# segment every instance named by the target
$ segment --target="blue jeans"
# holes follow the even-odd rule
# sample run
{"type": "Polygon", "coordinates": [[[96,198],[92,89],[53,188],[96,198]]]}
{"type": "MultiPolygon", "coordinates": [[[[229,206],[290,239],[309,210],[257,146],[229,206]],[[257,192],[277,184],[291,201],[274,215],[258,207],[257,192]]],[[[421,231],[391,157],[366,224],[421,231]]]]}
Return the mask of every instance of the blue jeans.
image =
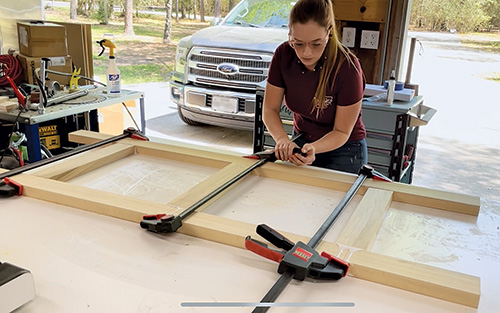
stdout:
{"type": "MultiPolygon", "coordinates": [[[[368,163],[368,155],[366,141],[367,140],[363,139],[361,140],[348,142],[335,150],[316,154],[316,158],[312,165],[318,167],[336,170],[357,174],[362,166],[368,163]]],[[[301,137],[294,141],[300,147],[309,142],[301,137]]]]}

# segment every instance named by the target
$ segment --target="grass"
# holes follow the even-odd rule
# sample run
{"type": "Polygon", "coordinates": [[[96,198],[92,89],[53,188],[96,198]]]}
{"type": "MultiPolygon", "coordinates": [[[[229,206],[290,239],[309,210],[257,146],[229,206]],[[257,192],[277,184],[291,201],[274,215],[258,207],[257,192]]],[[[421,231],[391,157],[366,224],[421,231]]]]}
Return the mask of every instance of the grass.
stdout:
{"type": "Polygon", "coordinates": [[[462,45],[466,46],[467,47],[479,50],[484,51],[495,53],[500,53],[500,39],[499,37],[498,41],[494,40],[489,41],[464,39],[461,40],[462,45]]]}
{"type": "MultiPolygon", "coordinates": [[[[98,19],[78,16],[78,22],[92,23],[92,39],[94,43],[104,38],[112,39],[105,34],[113,34],[113,41],[117,47],[115,53],[121,74],[121,81],[122,85],[152,82],[164,82],[170,80],[170,72],[173,70],[176,46],[178,41],[185,36],[191,35],[198,30],[209,26],[209,23],[202,23],[190,20],[182,20],[177,23],[172,19],[171,43],[163,44],[163,35],[165,23],[165,16],[159,15],[139,15],[139,17],[134,16],[134,36],[127,36],[123,35],[124,23],[122,18],[114,18],[110,20],[108,25],[99,24],[98,19]]],[[[93,47],[94,69],[94,76],[104,79],[108,64],[107,51],[101,56],[97,55],[102,51],[97,42],[93,47]]],[[[45,11],[46,19],[50,21],[69,21],[69,8],[52,8],[45,11]]]]}
{"type": "MultiPolygon", "coordinates": [[[[461,34],[461,44],[466,47],[477,50],[493,53],[500,54],[500,33],[497,32],[493,33],[479,33],[461,34]]],[[[491,72],[482,74],[481,77],[484,79],[500,82],[500,72],[491,72]]]]}
{"type": "MultiPolygon", "coordinates": [[[[119,68],[122,79],[120,83],[126,85],[133,84],[155,82],[165,82],[170,80],[170,73],[173,69],[172,67],[165,65],[147,64],[142,65],[136,65],[122,66],[119,68]]],[[[107,69],[107,65],[98,65],[94,67],[94,75],[100,79],[104,80],[106,76],[105,75],[107,69]]]]}

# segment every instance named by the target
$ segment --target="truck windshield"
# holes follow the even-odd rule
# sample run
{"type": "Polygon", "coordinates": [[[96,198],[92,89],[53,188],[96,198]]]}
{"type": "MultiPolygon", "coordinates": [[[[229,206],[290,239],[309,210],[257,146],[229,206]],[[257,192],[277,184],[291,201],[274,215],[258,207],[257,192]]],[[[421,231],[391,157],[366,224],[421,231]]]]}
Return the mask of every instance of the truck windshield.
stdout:
{"type": "Polygon", "coordinates": [[[234,25],[246,27],[261,27],[284,28],[288,27],[289,14],[295,2],[290,0],[287,1],[283,0],[243,0],[230,12],[224,21],[222,25],[234,25]]]}

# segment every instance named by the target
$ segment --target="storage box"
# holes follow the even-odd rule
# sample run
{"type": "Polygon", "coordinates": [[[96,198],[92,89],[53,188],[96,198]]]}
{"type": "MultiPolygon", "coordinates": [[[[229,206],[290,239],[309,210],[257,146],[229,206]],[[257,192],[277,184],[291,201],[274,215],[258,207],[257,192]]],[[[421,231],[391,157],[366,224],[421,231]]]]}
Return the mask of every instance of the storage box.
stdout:
{"type": "Polygon", "coordinates": [[[31,57],[47,57],[68,55],[66,32],[66,28],[63,26],[51,23],[47,23],[40,21],[33,21],[31,22],[18,22],[17,25],[18,32],[19,50],[21,54],[31,57]]]}
{"type": "MultiPolygon", "coordinates": [[[[20,54],[17,57],[22,67],[23,71],[23,81],[29,84],[37,84],[34,78],[34,73],[33,69],[39,68],[40,66],[41,57],[31,57],[20,54]]],[[[49,70],[72,74],[73,69],[72,64],[72,60],[71,56],[67,55],[65,56],[51,57],[47,58],[50,59],[49,70]]],[[[48,73],[48,77],[50,81],[47,81],[47,84],[53,81],[58,81],[62,85],[69,85],[71,77],[69,76],[65,76],[48,73]]]]}
{"type": "MultiPolygon", "coordinates": [[[[92,46],[93,44],[91,32],[91,23],[69,22],[58,22],[54,21],[53,23],[64,26],[66,29],[66,33],[68,49],[68,53],[71,57],[74,65],[77,69],[81,69],[80,75],[91,78],[94,78],[93,69],[93,57],[92,46]]],[[[93,84],[92,82],[81,78],[78,82],[81,85],[93,84]]]]}
{"type": "MultiPolygon", "coordinates": [[[[129,127],[133,127],[136,128],[131,117],[129,115],[126,109],[124,108],[122,103],[116,103],[116,104],[99,108],[98,112],[99,132],[111,135],[118,135],[123,133],[123,130],[129,127]]],[[[125,102],[125,104],[135,120],[138,120],[135,100],[130,100],[125,102]]]]}

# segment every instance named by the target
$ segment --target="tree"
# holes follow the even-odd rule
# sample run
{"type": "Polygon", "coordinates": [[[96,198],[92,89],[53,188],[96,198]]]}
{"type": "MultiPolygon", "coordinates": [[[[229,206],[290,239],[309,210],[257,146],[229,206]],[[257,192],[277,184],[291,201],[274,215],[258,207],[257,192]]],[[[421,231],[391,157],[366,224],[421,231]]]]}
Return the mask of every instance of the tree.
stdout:
{"type": "Polygon", "coordinates": [[[214,7],[214,14],[216,21],[220,20],[221,16],[221,1],[219,0],[215,0],[214,7]]]}
{"type": "Polygon", "coordinates": [[[107,0],[103,0],[102,6],[103,12],[103,24],[107,25],[109,24],[108,13],[108,5],[107,0]]]}
{"type": "Polygon", "coordinates": [[[179,23],[179,0],[176,0],[176,23],[179,23]]]}
{"type": "Polygon", "coordinates": [[[76,20],[77,18],[77,0],[71,0],[70,5],[70,19],[72,20],[76,20]]]}
{"type": "Polygon", "coordinates": [[[165,28],[164,30],[163,43],[171,43],[171,26],[172,6],[172,0],[166,0],[165,4],[166,10],[165,28]]]}
{"type": "Polygon", "coordinates": [[[193,19],[196,20],[196,0],[193,0],[193,19]]]}
{"type": "Polygon", "coordinates": [[[205,7],[204,0],[200,0],[200,22],[205,22],[205,7]]]}
{"type": "Polygon", "coordinates": [[[135,35],[133,28],[133,0],[126,0],[125,3],[125,25],[124,34],[128,36],[131,36],[135,35]]]}
{"type": "Polygon", "coordinates": [[[460,32],[465,32],[477,30],[484,28],[491,19],[491,9],[486,9],[487,4],[495,3],[500,3],[498,0],[460,0],[458,6],[456,0],[442,0],[438,1],[432,0],[419,0],[412,2],[411,15],[411,24],[417,27],[426,29],[432,31],[444,31],[454,29],[460,32]]]}

